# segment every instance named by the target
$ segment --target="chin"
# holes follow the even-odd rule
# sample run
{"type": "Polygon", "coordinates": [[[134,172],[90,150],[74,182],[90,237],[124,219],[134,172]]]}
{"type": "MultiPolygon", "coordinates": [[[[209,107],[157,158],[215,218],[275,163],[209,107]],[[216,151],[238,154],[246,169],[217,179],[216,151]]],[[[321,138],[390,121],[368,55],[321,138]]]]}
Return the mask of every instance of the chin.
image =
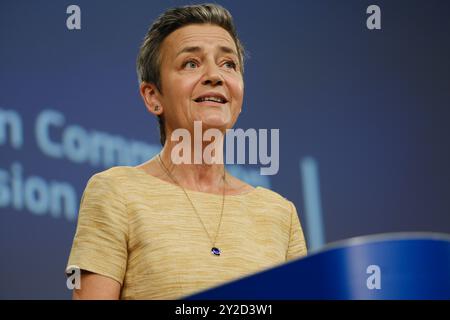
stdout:
{"type": "Polygon", "coordinates": [[[205,128],[223,128],[228,126],[229,121],[225,121],[224,119],[204,119],[200,121],[202,121],[204,129],[205,128]]]}
{"type": "Polygon", "coordinates": [[[203,127],[208,128],[222,128],[227,127],[227,126],[231,120],[228,116],[224,114],[220,114],[216,113],[216,114],[203,115],[197,120],[202,121],[203,125],[203,127]]]}

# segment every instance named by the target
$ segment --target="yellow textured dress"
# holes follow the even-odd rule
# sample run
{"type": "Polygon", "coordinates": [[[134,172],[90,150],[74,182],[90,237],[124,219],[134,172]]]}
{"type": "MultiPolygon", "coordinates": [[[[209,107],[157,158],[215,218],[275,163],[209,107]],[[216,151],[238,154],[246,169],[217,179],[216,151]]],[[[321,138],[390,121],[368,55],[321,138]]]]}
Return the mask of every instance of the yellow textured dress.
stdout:
{"type": "MultiPolygon", "coordinates": [[[[67,266],[73,266],[112,278],[122,284],[121,299],[177,299],[274,266],[295,258],[306,255],[305,241],[295,206],[291,202],[269,189],[258,187],[247,193],[226,196],[222,221],[216,244],[222,251],[220,256],[212,256],[210,240],[182,189],[134,167],[115,167],[94,175],[89,181],[81,199],[77,228],[67,266]]],[[[213,237],[219,223],[222,195],[212,194],[187,190],[209,234],[213,237]]]]}

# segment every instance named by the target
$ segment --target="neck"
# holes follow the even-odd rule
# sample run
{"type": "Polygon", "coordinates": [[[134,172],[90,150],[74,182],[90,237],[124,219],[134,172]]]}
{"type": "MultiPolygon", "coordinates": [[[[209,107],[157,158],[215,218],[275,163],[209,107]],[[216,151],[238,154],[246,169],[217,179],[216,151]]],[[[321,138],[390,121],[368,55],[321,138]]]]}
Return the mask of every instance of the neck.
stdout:
{"type": "MultiPolygon", "coordinates": [[[[166,141],[166,142],[160,154],[163,164],[170,174],[176,181],[182,187],[203,192],[215,192],[220,193],[223,188],[225,187],[223,179],[224,173],[226,174],[223,162],[208,164],[203,158],[204,151],[210,143],[203,143],[201,150],[202,160],[200,164],[196,164],[194,160],[195,152],[199,153],[199,150],[195,151],[193,147],[190,150],[191,156],[190,163],[184,163],[176,164],[172,159],[172,152],[174,148],[179,142],[166,141]]],[[[215,149],[222,154],[223,147],[223,140],[218,143],[215,149]]],[[[178,154],[176,149],[174,153],[178,154]]]]}

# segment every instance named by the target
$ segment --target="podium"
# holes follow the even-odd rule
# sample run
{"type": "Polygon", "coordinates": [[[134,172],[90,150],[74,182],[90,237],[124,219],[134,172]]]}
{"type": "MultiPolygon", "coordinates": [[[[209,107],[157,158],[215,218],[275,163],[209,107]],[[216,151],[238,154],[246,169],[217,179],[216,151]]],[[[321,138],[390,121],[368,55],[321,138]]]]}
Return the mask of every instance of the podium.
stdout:
{"type": "Polygon", "coordinates": [[[353,299],[359,300],[398,299],[450,299],[450,235],[434,233],[394,233],[359,237],[341,241],[328,245],[321,250],[304,257],[238,280],[186,297],[187,300],[213,300],[218,299],[231,300],[290,300],[305,299],[309,300],[324,299],[342,300],[353,299]]]}

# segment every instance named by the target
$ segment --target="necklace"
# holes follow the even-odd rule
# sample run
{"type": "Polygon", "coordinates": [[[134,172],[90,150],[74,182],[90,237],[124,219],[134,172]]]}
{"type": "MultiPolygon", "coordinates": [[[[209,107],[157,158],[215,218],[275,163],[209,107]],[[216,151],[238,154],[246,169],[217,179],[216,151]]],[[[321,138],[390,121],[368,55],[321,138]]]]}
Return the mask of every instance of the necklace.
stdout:
{"type": "Polygon", "coordinates": [[[224,172],[222,177],[224,185],[223,186],[222,201],[222,205],[220,218],[218,227],[213,241],[208,231],[196,209],[192,201],[186,191],[177,181],[170,173],[164,164],[161,158],[160,154],[158,154],[158,161],[162,168],[171,180],[182,189],[190,203],[199,220],[211,243],[212,244],[211,253],[216,256],[220,256],[221,250],[215,245],[217,237],[219,233],[221,225],[224,208],[225,194],[225,181],[226,183],[225,174],[225,165],[224,168],[224,172]]]}

